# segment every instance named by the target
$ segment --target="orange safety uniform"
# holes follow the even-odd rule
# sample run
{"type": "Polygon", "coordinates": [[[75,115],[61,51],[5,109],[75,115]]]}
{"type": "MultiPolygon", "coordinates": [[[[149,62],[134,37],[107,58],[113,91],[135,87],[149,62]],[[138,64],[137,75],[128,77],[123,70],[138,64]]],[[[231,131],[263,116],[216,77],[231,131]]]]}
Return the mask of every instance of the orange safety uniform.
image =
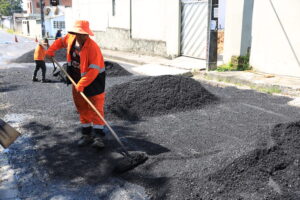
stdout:
{"type": "Polygon", "coordinates": [[[48,51],[41,46],[43,45],[38,44],[36,48],[35,47],[34,56],[34,60],[42,60],[44,61],[46,55],[46,51],[48,51]]]}
{"type": "MultiPolygon", "coordinates": [[[[92,39],[88,38],[85,42],[79,53],[80,57],[80,68],[81,78],[77,84],[77,88],[81,88],[85,94],[98,110],[104,118],[105,86],[105,67],[103,57],[101,51],[99,47],[92,39]]],[[[80,116],[80,120],[83,126],[88,126],[93,123],[94,128],[102,128],[106,124],[96,114],[75,88],[73,85],[72,89],[73,99],[80,116]]],[[[71,64],[75,56],[71,56],[75,53],[76,36],[72,34],[67,34],[66,36],[58,39],[48,48],[47,54],[53,57],[55,51],[62,48],[67,48],[67,58],[68,64],[71,64]]]]}

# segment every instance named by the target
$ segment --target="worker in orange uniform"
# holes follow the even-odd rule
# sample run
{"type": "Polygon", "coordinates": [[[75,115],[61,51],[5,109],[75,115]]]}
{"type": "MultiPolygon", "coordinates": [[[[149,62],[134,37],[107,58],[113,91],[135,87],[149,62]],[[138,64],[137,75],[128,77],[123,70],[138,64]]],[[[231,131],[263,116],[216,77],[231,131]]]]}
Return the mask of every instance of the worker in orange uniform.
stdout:
{"type": "Polygon", "coordinates": [[[91,144],[92,146],[100,149],[105,147],[104,140],[105,134],[103,130],[105,124],[96,114],[80,94],[79,92],[83,92],[95,106],[104,118],[105,84],[105,67],[103,57],[99,46],[89,37],[94,35],[92,31],[90,30],[88,21],[78,20],[71,31],[69,31],[67,35],[56,40],[49,48],[47,52],[48,57],[53,57],[56,50],[63,48],[67,48],[67,57],[68,65],[67,70],[69,74],[74,80],[76,83],[76,87],[72,87],[73,100],[80,116],[80,121],[82,126],[81,130],[82,136],[78,142],[78,146],[85,146],[91,144]]]}
{"type": "Polygon", "coordinates": [[[34,54],[34,60],[36,64],[36,66],[33,75],[32,81],[34,82],[38,81],[37,77],[37,73],[39,70],[40,68],[42,71],[42,78],[41,82],[46,82],[46,77],[45,79],[46,74],[46,70],[45,59],[47,49],[49,46],[48,41],[49,40],[45,38],[39,43],[35,49],[34,54]]]}

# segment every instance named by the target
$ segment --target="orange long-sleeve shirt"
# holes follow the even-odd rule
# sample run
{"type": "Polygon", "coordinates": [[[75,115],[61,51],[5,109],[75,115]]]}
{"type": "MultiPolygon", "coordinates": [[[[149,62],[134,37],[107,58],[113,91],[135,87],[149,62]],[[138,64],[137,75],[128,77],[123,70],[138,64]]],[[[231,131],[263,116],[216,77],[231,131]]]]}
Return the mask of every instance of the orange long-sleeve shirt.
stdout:
{"type": "MultiPolygon", "coordinates": [[[[77,83],[77,87],[81,88],[85,88],[92,84],[97,79],[98,84],[95,89],[100,91],[104,84],[105,75],[101,75],[105,73],[105,68],[103,56],[99,47],[92,39],[88,38],[85,42],[83,46],[80,51],[80,68],[81,78],[79,82],[77,83]],[[99,78],[98,76],[101,74],[99,78]]],[[[76,39],[76,35],[68,34],[64,37],[56,40],[49,48],[47,52],[48,55],[54,56],[54,52],[62,48],[67,48],[67,61],[71,63],[71,57],[70,53],[76,39]]],[[[94,90],[90,93],[98,93],[92,88],[88,90],[94,90]]]]}
{"type": "Polygon", "coordinates": [[[46,51],[48,51],[41,46],[43,45],[38,44],[36,48],[35,47],[34,56],[34,60],[44,60],[46,55],[46,51]]]}

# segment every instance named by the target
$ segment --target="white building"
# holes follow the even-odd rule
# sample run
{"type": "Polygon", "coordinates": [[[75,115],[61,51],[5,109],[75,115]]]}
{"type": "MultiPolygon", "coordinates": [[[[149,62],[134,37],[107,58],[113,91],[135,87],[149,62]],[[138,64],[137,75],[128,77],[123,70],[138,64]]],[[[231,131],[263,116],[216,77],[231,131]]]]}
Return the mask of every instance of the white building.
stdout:
{"type": "Polygon", "coordinates": [[[208,19],[208,0],[139,0],[72,0],[72,8],[66,8],[66,30],[70,29],[76,19],[88,20],[92,29],[95,33],[94,39],[99,43],[102,48],[124,51],[135,52],[142,54],[159,55],[167,57],[176,57],[182,55],[193,57],[200,59],[206,59],[208,19]]]}
{"type": "Polygon", "coordinates": [[[224,62],[229,62],[232,55],[233,56],[245,55],[249,49],[250,51],[250,64],[254,70],[274,74],[293,76],[300,77],[300,27],[298,26],[300,17],[300,0],[227,0],[225,27],[224,58],[224,62]]]}
{"type": "Polygon", "coordinates": [[[49,7],[45,7],[45,28],[47,37],[54,38],[56,34],[57,30],[62,30],[62,34],[66,34],[65,25],[65,6],[59,6],[53,7],[47,6],[49,7]]]}
{"type": "MultiPolygon", "coordinates": [[[[71,0],[60,0],[58,6],[52,6],[50,5],[50,1],[44,1],[45,5],[43,11],[44,15],[45,31],[46,37],[49,37],[54,38],[56,33],[58,29],[62,30],[63,35],[65,32],[65,7],[69,7],[73,4],[71,0]]],[[[27,14],[25,14],[26,20],[23,20],[22,25],[22,30],[23,34],[33,37],[41,38],[42,36],[41,23],[41,8],[40,1],[38,0],[26,0],[24,5],[27,7],[27,14]]]]}
{"type": "Polygon", "coordinates": [[[1,16],[0,20],[1,22],[1,27],[5,29],[13,29],[13,20],[12,16],[1,16]]]}

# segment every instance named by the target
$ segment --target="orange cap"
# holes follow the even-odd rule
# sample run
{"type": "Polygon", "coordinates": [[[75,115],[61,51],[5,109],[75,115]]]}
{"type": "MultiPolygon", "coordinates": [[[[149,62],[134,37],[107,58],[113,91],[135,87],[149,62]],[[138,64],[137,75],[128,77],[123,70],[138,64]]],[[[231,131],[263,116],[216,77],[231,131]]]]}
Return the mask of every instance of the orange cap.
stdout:
{"type": "Polygon", "coordinates": [[[79,34],[87,34],[92,36],[94,35],[92,31],[90,30],[89,26],[89,22],[84,20],[77,20],[74,25],[73,29],[70,31],[68,31],[69,33],[74,34],[78,33],[79,34]]]}

